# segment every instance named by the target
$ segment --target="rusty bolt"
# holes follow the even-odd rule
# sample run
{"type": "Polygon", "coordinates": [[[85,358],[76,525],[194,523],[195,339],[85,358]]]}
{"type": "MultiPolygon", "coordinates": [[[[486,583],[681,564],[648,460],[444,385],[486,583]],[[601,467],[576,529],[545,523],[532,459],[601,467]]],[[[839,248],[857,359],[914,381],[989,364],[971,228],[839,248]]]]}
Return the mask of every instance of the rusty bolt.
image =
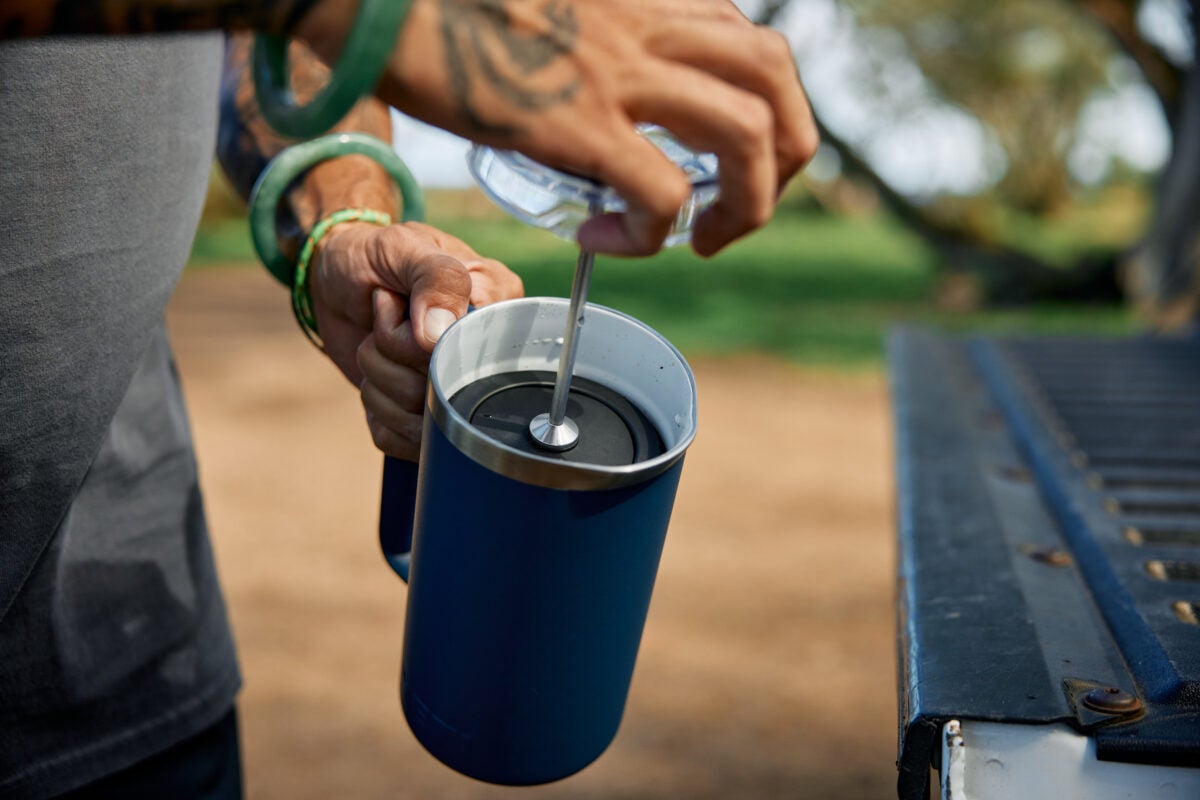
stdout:
{"type": "Polygon", "coordinates": [[[1026,483],[1030,481],[1032,476],[1028,469],[1020,465],[1007,464],[999,467],[998,471],[1001,476],[1012,481],[1026,483]]]}
{"type": "Polygon", "coordinates": [[[1069,553],[1061,549],[1046,547],[1036,547],[1031,549],[1026,550],[1027,555],[1035,561],[1055,567],[1066,567],[1072,565],[1072,559],[1069,553]]]}
{"type": "Polygon", "coordinates": [[[982,427],[988,430],[1003,430],[1005,425],[1003,416],[999,412],[992,411],[981,416],[979,422],[982,427]]]}
{"type": "Polygon", "coordinates": [[[1091,690],[1083,697],[1083,705],[1092,710],[1105,714],[1122,715],[1129,715],[1142,710],[1142,701],[1134,695],[1115,687],[1104,687],[1091,690]]]}

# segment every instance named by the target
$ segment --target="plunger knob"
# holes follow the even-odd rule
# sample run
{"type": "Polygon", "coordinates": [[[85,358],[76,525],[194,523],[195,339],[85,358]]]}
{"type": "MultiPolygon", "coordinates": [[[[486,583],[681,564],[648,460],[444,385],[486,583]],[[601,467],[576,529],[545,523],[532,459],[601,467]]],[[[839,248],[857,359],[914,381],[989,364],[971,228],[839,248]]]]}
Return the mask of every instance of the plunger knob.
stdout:
{"type": "Polygon", "coordinates": [[[552,422],[550,413],[540,413],[530,422],[529,430],[535,444],[547,450],[555,452],[564,452],[574,447],[579,442],[579,429],[575,422],[568,417],[564,417],[562,423],[557,425],[552,422]]]}

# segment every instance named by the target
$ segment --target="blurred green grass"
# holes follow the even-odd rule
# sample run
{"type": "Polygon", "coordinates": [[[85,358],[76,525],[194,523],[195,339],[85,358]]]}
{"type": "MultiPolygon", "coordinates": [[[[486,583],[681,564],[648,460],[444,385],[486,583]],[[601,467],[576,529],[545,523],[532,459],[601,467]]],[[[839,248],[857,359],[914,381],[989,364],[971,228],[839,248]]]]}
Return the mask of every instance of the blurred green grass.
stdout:
{"type": "MultiPolygon", "coordinates": [[[[1044,304],[1015,308],[951,312],[937,302],[939,283],[932,253],[918,237],[884,215],[840,217],[801,207],[785,207],[769,226],[710,260],[699,259],[684,248],[671,249],[649,259],[598,258],[589,299],[637,317],[658,330],[689,356],[764,353],[806,364],[847,369],[870,369],[882,363],[884,335],[893,324],[922,324],[956,332],[1126,334],[1138,330],[1134,313],[1119,305],[1044,304]]],[[[469,242],[480,253],[502,260],[523,277],[527,295],[567,296],[570,288],[576,253],[575,247],[540,230],[531,229],[491,209],[476,192],[430,192],[430,223],[469,242]]],[[[195,269],[214,264],[255,264],[246,223],[238,214],[207,213],[197,237],[190,266],[195,269]]]]}

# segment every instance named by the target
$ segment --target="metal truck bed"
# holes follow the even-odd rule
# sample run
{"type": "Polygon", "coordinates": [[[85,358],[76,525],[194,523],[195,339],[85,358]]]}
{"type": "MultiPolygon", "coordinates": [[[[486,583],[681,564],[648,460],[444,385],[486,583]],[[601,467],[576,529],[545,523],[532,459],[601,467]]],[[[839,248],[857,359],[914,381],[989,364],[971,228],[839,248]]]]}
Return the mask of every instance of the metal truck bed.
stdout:
{"type": "MultiPolygon", "coordinates": [[[[1155,792],[1124,797],[1200,797],[1200,746],[1200,369],[1200,342],[1156,339],[1096,340],[1058,338],[962,339],[903,329],[888,341],[895,424],[898,531],[897,621],[900,708],[899,797],[905,800],[928,797],[932,767],[940,770],[943,796],[951,796],[956,769],[958,797],[988,797],[983,771],[966,785],[955,749],[973,747],[967,733],[974,724],[979,743],[995,722],[1040,735],[1059,730],[1079,740],[1092,762],[1076,766],[1115,775],[1107,764],[1154,765],[1116,772],[1148,779],[1155,792]]],[[[1017,775],[1019,757],[980,760],[997,774],[1017,775]]]]}

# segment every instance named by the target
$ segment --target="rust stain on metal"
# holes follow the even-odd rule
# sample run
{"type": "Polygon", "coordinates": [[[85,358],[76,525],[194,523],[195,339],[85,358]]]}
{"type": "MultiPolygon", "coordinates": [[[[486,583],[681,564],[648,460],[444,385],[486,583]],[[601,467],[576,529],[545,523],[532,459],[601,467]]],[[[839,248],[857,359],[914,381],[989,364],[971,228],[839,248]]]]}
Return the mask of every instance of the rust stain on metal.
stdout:
{"type": "Polygon", "coordinates": [[[1025,545],[1021,549],[1032,560],[1055,567],[1066,567],[1073,564],[1073,559],[1068,552],[1060,548],[1047,547],[1041,546],[1025,545]]]}
{"type": "Polygon", "coordinates": [[[1005,426],[1003,416],[998,412],[992,411],[982,415],[979,421],[982,428],[992,431],[1003,430],[1005,426]]]}
{"type": "Polygon", "coordinates": [[[1025,466],[1010,464],[998,466],[998,473],[1003,477],[1009,480],[1016,482],[1026,483],[1030,482],[1032,477],[1030,472],[1025,466]]]}
{"type": "Polygon", "coordinates": [[[1193,625],[1200,625],[1200,620],[1197,613],[1197,604],[1185,601],[1178,601],[1173,604],[1173,609],[1177,617],[1183,622],[1193,625]]]}

